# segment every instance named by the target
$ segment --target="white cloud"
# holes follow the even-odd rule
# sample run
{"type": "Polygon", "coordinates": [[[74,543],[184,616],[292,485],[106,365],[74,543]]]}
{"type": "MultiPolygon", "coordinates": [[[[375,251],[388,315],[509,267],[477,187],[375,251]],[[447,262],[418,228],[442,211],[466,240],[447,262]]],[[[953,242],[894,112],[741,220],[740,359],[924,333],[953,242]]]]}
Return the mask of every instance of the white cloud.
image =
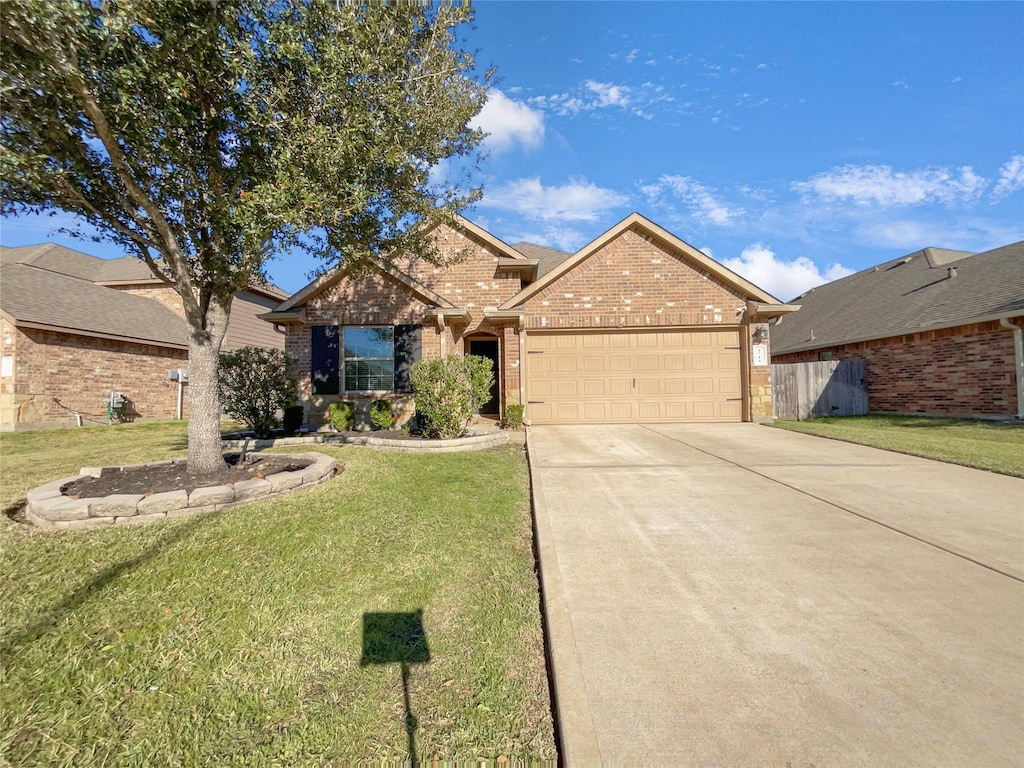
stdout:
{"type": "Polygon", "coordinates": [[[915,220],[905,219],[865,223],[854,231],[855,240],[874,247],[894,248],[907,253],[926,247],[935,247],[980,252],[1020,240],[1024,235],[1024,226],[1006,226],[981,217],[951,218],[946,217],[940,220],[915,220]]]}
{"type": "Polygon", "coordinates": [[[806,181],[792,183],[792,189],[807,198],[814,197],[822,201],[849,201],[858,205],[907,206],[933,202],[946,203],[967,202],[978,198],[987,184],[987,180],[976,174],[970,166],[961,166],[956,172],[947,168],[934,168],[909,171],[895,171],[886,165],[846,165],[812,177],[806,181]]]}
{"type": "Polygon", "coordinates": [[[550,247],[569,252],[574,253],[586,243],[585,236],[578,231],[569,227],[554,225],[544,227],[543,232],[529,232],[508,238],[508,242],[515,243],[524,241],[530,243],[550,247]]]}
{"type": "Polygon", "coordinates": [[[490,89],[486,103],[480,112],[471,123],[471,127],[481,129],[488,134],[485,142],[494,152],[502,152],[510,149],[517,144],[527,149],[539,147],[543,142],[545,130],[543,113],[532,108],[525,103],[509,98],[499,89],[490,89]]]}
{"type": "Polygon", "coordinates": [[[724,259],[721,264],[780,299],[787,300],[802,294],[813,287],[853,274],[853,270],[839,264],[832,264],[823,271],[809,258],[800,256],[790,261],[781,260],[770,248],[761,243],[754,243],[743,250],[739,257],[724,259]]]}
{"type": "Polygon", "coordinates": [[[611,106],[627,106],[629,102],[629,87],[617,85],[610,83],[605,83],[587,79],[585,86],[594,97],[591,108],[601,108],[611,106]]]}
{"type": "Polygon", "coordinates": [[[538,176],[511,181],[490,191],[486,191],[480,206],[517,212],[533,220],[586,221],[597,221],[606,210],[628,205],[630,199],[612,190],[599,187],[584,180],[570,179],[569,183],[559,186],[544,186],[538,176]]]}
{"type": "Polygon", "coordinates": [[[1016,154],[1000,168],[1000,177],[997,181],[992,193],[993,199],[1001,199],[1024,187],[1024,155],[1016,154]]]}
{"type": "Polygon", "coordinates": [[[634,48],[626,55],[625,60],[628,63],[633,63],[637,57],[639,53],[639,49],[634,48]]]}
{"type": "Polygon", "coordinates": [[[712,190],[690,177],[674,175],[662,175],[656,184],[643,186],[641,189],[652,204],[668,202],[671,208],[672,200],[666,201],[666,197],[675,197],[687,207],[689,215],[703,225],[726,226],[734,223],[746,213],[739,207],[731,207],[716,197],[712,190]]]}

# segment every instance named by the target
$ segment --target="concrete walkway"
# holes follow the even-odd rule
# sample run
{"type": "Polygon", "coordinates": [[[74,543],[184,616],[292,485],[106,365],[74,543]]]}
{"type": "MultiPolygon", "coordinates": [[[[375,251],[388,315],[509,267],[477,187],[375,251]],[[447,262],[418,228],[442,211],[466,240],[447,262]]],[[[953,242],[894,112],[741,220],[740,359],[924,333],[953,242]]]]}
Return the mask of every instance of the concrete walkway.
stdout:
{"type": "Polygon", "coordinates": [[[564,761],[570,766],[609,763],[692,765],[1022,765],[1024,755],[1024,481],[877,450],[753,425],[530,427],[529,448],[543,585],[564,761]]]}

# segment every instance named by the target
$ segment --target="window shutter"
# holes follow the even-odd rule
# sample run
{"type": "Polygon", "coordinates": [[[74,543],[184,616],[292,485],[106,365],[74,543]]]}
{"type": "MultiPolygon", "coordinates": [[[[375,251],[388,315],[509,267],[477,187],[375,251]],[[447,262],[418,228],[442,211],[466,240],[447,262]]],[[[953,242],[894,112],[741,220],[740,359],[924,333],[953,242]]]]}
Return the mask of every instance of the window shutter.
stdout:
{"type": "Polygon", "coordinates": [[[396,325],[394,331],[394,383],[395,391],[399,393],[412,393],[412,388],[410,373],[412,364],[421,358],[421,325],[396,325]]]}
{"type": "Polygon", "coordinates": [[[339,362],[340,358],[339,329],[335,324],[331,326],[312,326],[311,331],[311,375],[314,394],[339,394],[339,362]]]}

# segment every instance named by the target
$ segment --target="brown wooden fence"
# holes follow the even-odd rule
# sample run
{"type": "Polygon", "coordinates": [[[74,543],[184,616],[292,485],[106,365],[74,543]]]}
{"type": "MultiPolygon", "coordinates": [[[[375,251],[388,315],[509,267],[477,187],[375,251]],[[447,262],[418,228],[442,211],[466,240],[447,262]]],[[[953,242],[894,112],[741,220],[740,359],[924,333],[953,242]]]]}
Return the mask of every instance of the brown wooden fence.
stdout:
{"type": "Polygon", "coordinates": [[[824,416],[842,416],[863,415],[868,413],[868,399],[865,362],[861,360],[833,360],[812,362],[772,365],[772,389],[775,418],[789,420],[802,420],[824,416]]]}

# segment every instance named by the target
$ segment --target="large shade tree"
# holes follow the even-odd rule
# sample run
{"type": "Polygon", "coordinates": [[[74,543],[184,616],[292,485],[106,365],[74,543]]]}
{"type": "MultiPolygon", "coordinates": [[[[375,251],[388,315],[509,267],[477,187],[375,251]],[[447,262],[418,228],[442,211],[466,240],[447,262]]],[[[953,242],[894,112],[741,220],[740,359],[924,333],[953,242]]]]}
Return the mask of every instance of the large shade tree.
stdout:
{"type": "Polygon", "coordinates": [[[189,469],[200,473],[222,467],[216,367],[234,293],[265,280],[267,259],[299,247],[353,270],[402,250],[437,259],[426,235],[431,221],[449,219],[480,194],[462,184],[438,184],[430,171],[451,158],[474,158],[483,134],[468,125],[485,101],[485,83],[474,77],[474,58],[460,46],[459,27],[471,16],[467,6],[424,7],[420,2],[358,5],[317,0],[19,0],[0,3],[0,83],[3,111],[0,120],[0,187],[3,213],[65,210],[84,225],[64,229],[81,236],[94,229],[143,261],[182,297],[189,336],[189,469]]]}

